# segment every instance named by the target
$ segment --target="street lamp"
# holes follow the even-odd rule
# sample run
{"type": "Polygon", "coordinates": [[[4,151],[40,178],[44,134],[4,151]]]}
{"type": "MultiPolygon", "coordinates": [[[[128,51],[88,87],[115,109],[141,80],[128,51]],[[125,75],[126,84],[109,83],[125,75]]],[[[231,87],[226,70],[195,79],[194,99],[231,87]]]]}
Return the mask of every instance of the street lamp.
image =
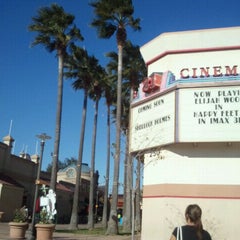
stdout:
{"type": "Polygon", "coordinates": [[[40,182],[41,164],[42,166],[43,153],[44,149],[45,141],[50,139],[52,138],[45,133],[41,133],[43,134],[37,135],[35,136],[41,140],[40,145],[41,148],[40,155],[37,172],[37,176],[35,184],[35,188],[34,201],[33,205],[32,220],[30,230],[31,235],[30,236],[28,239],[30,240],[34,240],[35,238],[35,226],[34,228],[35,223],[35,219],[36,203],[38,195],[39,188],[40,182]]]}

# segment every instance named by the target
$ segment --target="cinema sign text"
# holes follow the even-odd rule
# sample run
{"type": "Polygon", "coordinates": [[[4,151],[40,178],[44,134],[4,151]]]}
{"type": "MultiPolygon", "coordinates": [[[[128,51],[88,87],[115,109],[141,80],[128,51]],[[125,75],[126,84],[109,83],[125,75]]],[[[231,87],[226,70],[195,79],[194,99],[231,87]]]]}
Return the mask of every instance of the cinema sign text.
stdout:
{"type": "Polygon", "coordinates": [[[182,79],[195,78],[200,78],[213,77],[232,76],[238,76],[238,65],[233,65],[235,66],[223,66],[225,67],[220,66],[206,67],[202,67],[196,68],[198,67],[190,68],[184,68],[180,70],[180,76],[182,79]]]}

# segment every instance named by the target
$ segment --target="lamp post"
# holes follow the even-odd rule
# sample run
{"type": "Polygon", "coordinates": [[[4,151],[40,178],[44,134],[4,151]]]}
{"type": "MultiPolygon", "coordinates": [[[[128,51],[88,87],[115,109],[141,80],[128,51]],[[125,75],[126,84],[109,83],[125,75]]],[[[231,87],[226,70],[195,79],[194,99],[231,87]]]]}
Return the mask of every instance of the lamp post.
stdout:
{"type": "Polygon", "coordinates": [[[41,133],[43,134],[37,135],[35,136],[41,140],[40,145],[41,149],[40,150],[40,155],[37,172],[37,176],[35,184],[35,188],[34,201],[33,205],[32,220],[30,228],[30,232],[31,234],[28,239],[30,240],[34,240],[35,238],[35,226],[34,228],[35,223],[35,219],[36,203],[38,195],[39,188],[40,182],[41,164],[42,166],[43,153],[44,149],[45,141],[50,139],[52,138],[45,133],[41,133]]]}

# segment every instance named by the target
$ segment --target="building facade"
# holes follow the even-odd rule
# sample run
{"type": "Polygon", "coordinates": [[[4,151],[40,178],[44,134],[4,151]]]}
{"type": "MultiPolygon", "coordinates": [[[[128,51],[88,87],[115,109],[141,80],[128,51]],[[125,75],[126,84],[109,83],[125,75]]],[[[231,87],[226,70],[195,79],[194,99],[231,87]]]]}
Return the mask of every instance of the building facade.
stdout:
{"type": "Polygon", "coordinates": [[[240,213],[240,85],[240,27],[226,28],[167,33],[162,34],[145,45],[141,49],[142,55],[148,67],[148,76],[141,85],[131,106],[130,152],[144,156],[144,170],[143,191],[142,240],[169,239],[174,227],[185,224],[184,212],[187,205],[194,203],[199,204],[203,211],[202,219],[204,228],[208,230],[214,239],[225,240],[223,239],[234,240],[240,233],[238,218],[240,213]]]}
{"type": "MultiPolygon", "coordinates": [[[[2,216],[1,221],[7,222],[12,220],[15,209],[20,208],[25,205],[28,208],[30,216],[32,212],[35,189],[35,183],[37,175],[39,156],[35,154],[31,156],[27,154],[22,153],[18,156],[11,154],[12,146],[14,139],[10,136],[6,136],[0,144],[0,212],[5,212],[2,216]]],[[[57,174],[56,194],[57,200],[56,198],[57,219],[58,223],[69,223],[71,214],[76,177],[76,170],[75,166],[68,166],[67,168],[60,170],[57,174]]],[[[83,163],[82,172],[81,188],[80,191],[81,195],[79,201],[82,208],[85,208],[84,202],[88,202],[90,182],[90,170],[87,164],[83,163]]],[[[40,175],[40,182],[48,187],[50,184],[50,174],[46,172],[42,171],[40,175]]],[[[98,174],[95,173],[96,179],[98,179],[98,174]]]]}

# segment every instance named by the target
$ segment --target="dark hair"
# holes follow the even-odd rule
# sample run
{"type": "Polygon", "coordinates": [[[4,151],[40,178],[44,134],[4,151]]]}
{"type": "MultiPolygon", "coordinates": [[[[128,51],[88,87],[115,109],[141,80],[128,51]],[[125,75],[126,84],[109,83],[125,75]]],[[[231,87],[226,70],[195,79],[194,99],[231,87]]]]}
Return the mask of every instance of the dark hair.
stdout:
{"type": "Polygon", "coordinates": [[[202,234],[203,228],[201,219],[202,211],[200,207],[196,204],[191,204],[186,208],[185,215],[186,219],[188,219],[193,223],[194,223],[196,230],[198,239],[201,240],[202,240],[202,234]]]}

